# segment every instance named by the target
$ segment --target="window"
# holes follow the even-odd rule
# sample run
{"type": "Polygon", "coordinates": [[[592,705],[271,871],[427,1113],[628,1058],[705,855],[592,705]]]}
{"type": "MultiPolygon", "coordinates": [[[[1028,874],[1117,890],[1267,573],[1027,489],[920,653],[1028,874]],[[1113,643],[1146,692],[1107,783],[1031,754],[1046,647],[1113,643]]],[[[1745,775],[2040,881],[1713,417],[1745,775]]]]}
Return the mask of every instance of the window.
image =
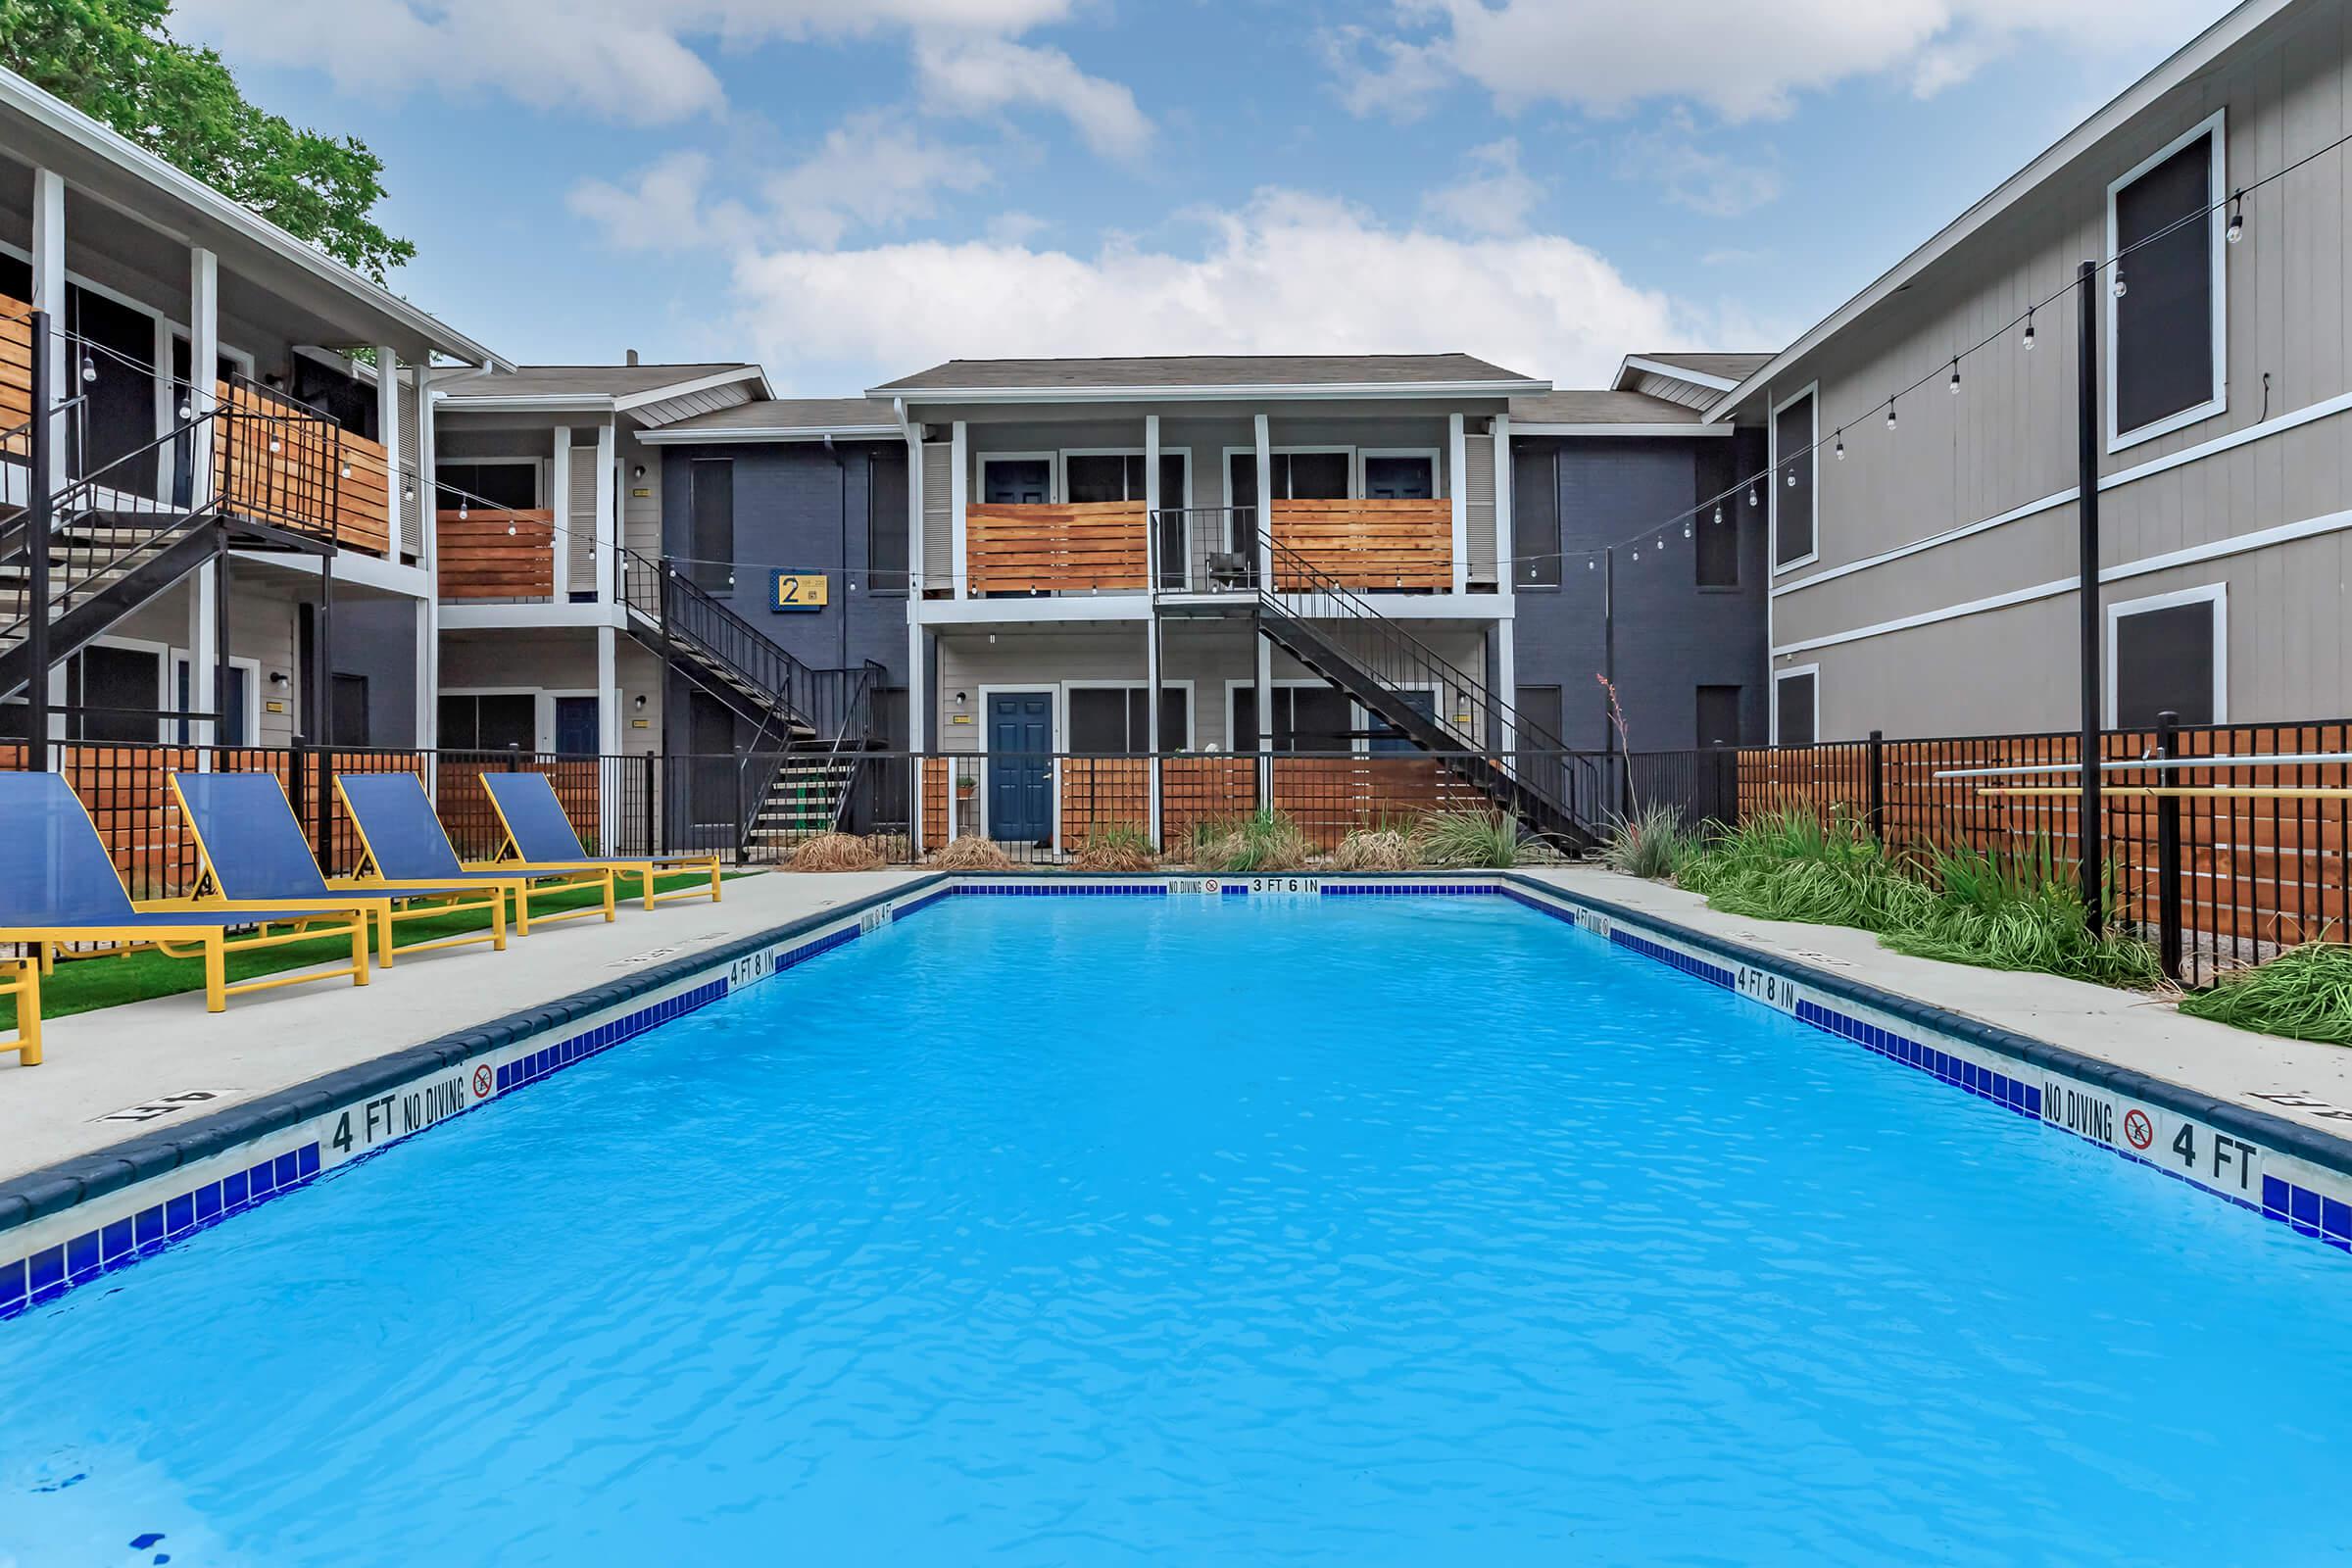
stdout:
{"type": "Polygon", "coordinates": [[[1782,746],[1811,746],[1818,740],[1818,678],[1817,665],[1776,672],[1774,688],[1773,743],[1782,746]]]}
{"type": "MultiPolygon", "coordinates": [[[[1064,478],[1068,501],[1075,503],[1141,502],[1150,499],[1146,479],[1146,455],[1140,452],[1126,453],[1072,453],[1064,457],[1064,478]]],[[[1185,454],[1163,450],[1160,459],[1160,505],[1169,510],[1185,506],[1185,454]]]]}
{"type": "Polygon", "coordinates": [[[1514,687],[1513,704],[1519,726],[1516,744],[1520,749],[1542,748],[1556,743],[1563,726],[1562,688],[1556,684],[1514,687]]]}
{"type": "MultiPolygon", "coordinates": [[[[1777,408],[1772,420],[1773,459],[1768,481],[1773,521],[1773,564],[1778,571],[1812,561],[1817,554],[1814,447],[1817,431],[1815,392],[1809,387],[1777,408]]],[[[1735,543],[1733,583],[1737,581],[1735,543]]]]}
{"type": "Polygon", "coordinates": [[[1366,498],[1435,500],[1435,457],[1428,455],[1408,454],[1367,454],[1364,458],[1364,494],[1366,498]]]}
{"type": "Polygon", "coordinates": [[[291,397],[318,412],[344,430],[371,440],[378,439],[380,416],[377,389],[373,382],[360,379],[345,361],[330,365],[307,354],[298,353],[293,357],[291,397]]]}
{"type": "Polygon", "coordinates": [[[1052,501],[1053,460],[1049,457],[1025,458],[982,458],[982,505],[1045,505],[1052,501]]]}
{"type": "MultiPolygon", "coordinates": [[[[1068,691],[1070,749],[1079,754],[1149,754],[1152,750],[1148,719],[1150,693],[1148,685],[1121,688],[1082,687],[1068,691]]],[[[1190,693],[1188,688],[1163,685],[1161,690],[1160,750],[1164,753],[1185,750],[1188,743],[1190,693]]]]}
{"type": "Polygon", "coordinates": [[[1552,444],[1514,444],[1511,495],[1512,548],[1515,561],[1512,579],[1515,587],[1557,587],[1560,582],[1561,522],[1557,466],[1558,448],[1552,444]]]}
{"type": "Polygon", "coordinates": [[[689,506],[686,571],[690,579],[708,590],[726,592],[733,573],[734,520],[733,464],[731,460],[695,460],[689,464],[689,506]]]}
{"type": "Polygon", "coordinates": [[[338,672],[332,675],[330,712],[331,742],[337,746],[363,747],[371,744],[369,680],[366,675],[338,672]]]}
{"type": "MultiPolygon", "coordinates": [[[[1345,694],[1320,683],[1306,686],[1277,686],[1272,689],[1273,750],[1280,752],[1337,753],[1351,750],[1353,738],[1352,705],[1345,694]]],[[[1258,741],[1254,683],[1243,683],[1232,688],[1234,719],[1230,751],[1255,753],[1258,741]]]]}
{"type": "MultiPolygon", "coordinates": [[[[1368,751],[1378,754],[1408,753],[1417,749],[1405,732],[1379,715],[1367,713],[1368,751]]],[[[1396,694],[1405,707],[1424,717],[1436,719],[1438,693],[1427,689],[1400,689],[1396,694]]]]}
{"type": "Polygon", "coordinates": [[[1739,745],[1740,736],[1740,704],[1742,688],[1736,685],[1700,685],[1695,691],[1696,744],[1701,748],[1739,745]]]}
{"type": "Polygon", "coordinates": [[[435,471],[440,490],[436,505],[442,510],[457,510],[462,502],[468,507],[510,511],[526,511],[538,508],[539,462],[528,460],[435,463],[435,471]]]}
{"type": "MultiPolygon", "coordinates": [[[[1271,453],[1271,496],[1276,500],[1348,500],[1351,454],[1346,451],[1294,452],[1278,451],[1271,453]]],[[[1251,451],[1232,454],[1229,464],[1229,505],[1255,506],[1257,495],[1255,456],[1251,451]]]]}
{"type": "Polygon", "coordinates": [[[152,742],[157,738],[163,682],[161,656],[154,650],[93,643],[80,650],[68,663],[67,706],[75,710],[68,715],[67,734],[74,739],[122,743],[152,742]]]}
{"type": "Polygon", "coordinates": [[[2224,214],[2215,206],[2223,197],[2222,122],[2218,114],[2109,188],[2109,253],[2120,257],[2107,293],[2111,448],[2163,433],[2220,411],[2225,401],[2220,347],[2223,340],[2224,214]],[[2126,284],[2122,298],[2113,295],[2115,277],[2126,284]],[[2211,208],[2205,221],[2183,221],[2211,208]]]}
{"type": "Polygon", "coordinates": [[[536,752],[536,696],[530,692],[500,694],[444,694],[438,701],[438,736],[441,747],[452,750],[504,750],[510,747],[536,752]]]}
{"type": "Polygon", "coordinates": [[[900,597],[908,592],[908,471],[906,459],[903,451],[877,452],[870,460],[867,527],[867,593],[900,597]]]}
{"type": "Polygon", "coordinates": [[[2183,725],[2226,722],[2226,587],[2214,586],[2113,605],[2108,608],[2108,723],[2118,727],[2152,727],[2162,711],[2173,710],[2183,725]]]}

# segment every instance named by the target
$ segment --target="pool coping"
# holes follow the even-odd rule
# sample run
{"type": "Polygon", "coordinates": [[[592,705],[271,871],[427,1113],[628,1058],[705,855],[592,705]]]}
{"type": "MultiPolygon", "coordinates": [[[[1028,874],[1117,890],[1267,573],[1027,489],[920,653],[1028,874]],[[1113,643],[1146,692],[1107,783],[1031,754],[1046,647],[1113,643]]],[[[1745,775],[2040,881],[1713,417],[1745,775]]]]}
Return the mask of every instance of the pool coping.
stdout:
{"type": "Polygon", "coordinates": [[[6,1319],[462,1112],[957,894],[1008,896],[1501,896],[2081,1138],[2352,1252],[2352,1140],[2230,1102],[2168,1080],[1792,958],[1507,869],[1447,872],[1211,875],[1185,872],[1112,873],[938,871],[554,1000],[306,1080],[251,1101],[0,1182],[0,1320],[6,1319]],[[2161,1129],[2213,1153],[2211,1180],[2188,1158],[2184,1174],[2155,1147],[2161,1129]],[[2046,1075],[2040,1085],[2005,1068],[2022,1063],[2046,1075]],[[277,1143],[285,1145],[248,1166],[245,1159],[277,1143]]]}

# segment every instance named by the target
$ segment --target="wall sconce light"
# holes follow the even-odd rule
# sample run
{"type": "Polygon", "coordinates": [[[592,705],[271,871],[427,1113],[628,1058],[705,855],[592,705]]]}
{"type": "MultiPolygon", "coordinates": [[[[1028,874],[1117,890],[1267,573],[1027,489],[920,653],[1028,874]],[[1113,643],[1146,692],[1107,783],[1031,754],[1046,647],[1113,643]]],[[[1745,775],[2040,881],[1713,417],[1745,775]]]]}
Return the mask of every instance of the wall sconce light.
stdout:
{"type": "Polygon", "coordinates": [[[285,687],[289,682],[289,678],[285,672],[272,670],[270,674],[269,679],[272,687],[285,687]]]}
{"type": "Polygon", "coordinates": [[[639,694],[632,699],[632,706],[635,710],[642,711],[647,706],[647,699],[645,695],[639,694]]]}
{"type": "Polygon", "coordinates": [[[969,699],[964,691],[958,691],[954,694],[952,701],[955,708],[959,710],[966,708],[969,699]]]}
{"type": "Polygon", "coordinates": [[[644,464],[638,464],[633,466],[631,472],[634,479],[641,480],[646,477],[647,469],[644,464]]]}

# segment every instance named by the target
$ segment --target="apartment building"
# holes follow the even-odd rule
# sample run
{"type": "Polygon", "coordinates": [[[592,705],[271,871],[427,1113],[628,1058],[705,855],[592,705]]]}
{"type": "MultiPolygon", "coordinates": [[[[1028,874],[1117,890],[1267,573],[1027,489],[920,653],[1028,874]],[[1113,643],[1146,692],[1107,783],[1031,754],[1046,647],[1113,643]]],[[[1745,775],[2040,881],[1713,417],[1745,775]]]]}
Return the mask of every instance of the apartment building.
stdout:
{"type": "Polygon", "coordinates": [[[2070,729],[2078,720],[2078,331],[2084,299],[2093,313],[2104,720],[2144,726],[2169,710],[2187,722],[2249,722],[2340,714],[2352,709],[2352,654],[2341,631],[2352,536],[2343,484],[2352,397],[2343,237],[2348,122],[2346,8],[2324,0],[2248,0],[2117,98],[1712,404],[1706,421],[1766,427],[1773,465],[1770,635],[1775,737],[1781,741],[2070,729]],[[2121,255],[2084,292],[2074,286],[2078,264],[2121,255]]]}
{"type": "Polygon", "coordinates": [[[496,355],[16,76],[0,71],[0,452],[7,518],[0,526],[0,695],[14,711],[6,732],[22,738],[37,705],[51,739],[284,745],[298,736],[355,744],[411,744],[431,695],[432,529],[416,482],[427,365],[440,362],[503,369],[496,355]],[[35,356],[50,384],[53,468],[45,496],[30,494],[35,356]],[[35,669],[33,594],[36,569],[46,575],[43,668],[35,669]],[[45,561],[36,564],[28,520],[45,500],[53,526],[45,561]]]}

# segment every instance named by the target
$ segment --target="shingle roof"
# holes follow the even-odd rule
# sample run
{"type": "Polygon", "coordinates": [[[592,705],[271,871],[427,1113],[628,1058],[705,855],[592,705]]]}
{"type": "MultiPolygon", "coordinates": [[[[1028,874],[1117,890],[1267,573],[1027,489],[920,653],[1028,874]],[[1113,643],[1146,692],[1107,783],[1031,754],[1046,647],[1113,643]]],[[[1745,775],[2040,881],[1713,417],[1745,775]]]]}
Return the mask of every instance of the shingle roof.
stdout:
{"type": "Polygon", "coordinates": [[[1511,398],[1508,411],[1514,424],[1698,424],[1704,411],[1638,392],[1603,390],[1569,390],[1511,398]]]}
{"type": "Polygon", "coordinates": [[[971,390],[1079,393],[1097,391],[1256,389],[1260,388],[1398,387],[1497,383],[1497,390],[1535,380],[1461,353],[1425,355],[1292,356],[1192,356],[1113,358],[956,360],[879,386],[877,394],[971,390]]]}
{"type": "Polygon", "coordinates": [[[886,430],[896,435],[899,428],[889,404],[863,398],[757,400],[677,420],[661,430],[662,439],[694,437],[719,439],[789,433],[811,435],[886,430]]]}
{"type": "Polygon", "coordinates": [[[450,402],[535,397],[634,397],[734,371],[757,372],[759,366],[736,362],[625,366],[519,366],[514,371],[468,378],[449,385],[444,395],[450,402]]]}
{"type": "Polygon", "coordinates": [[[1630,356],[1722,379],[1738,382],[1771,360],[1773,353],[1641,353],[1630,356]]]}

